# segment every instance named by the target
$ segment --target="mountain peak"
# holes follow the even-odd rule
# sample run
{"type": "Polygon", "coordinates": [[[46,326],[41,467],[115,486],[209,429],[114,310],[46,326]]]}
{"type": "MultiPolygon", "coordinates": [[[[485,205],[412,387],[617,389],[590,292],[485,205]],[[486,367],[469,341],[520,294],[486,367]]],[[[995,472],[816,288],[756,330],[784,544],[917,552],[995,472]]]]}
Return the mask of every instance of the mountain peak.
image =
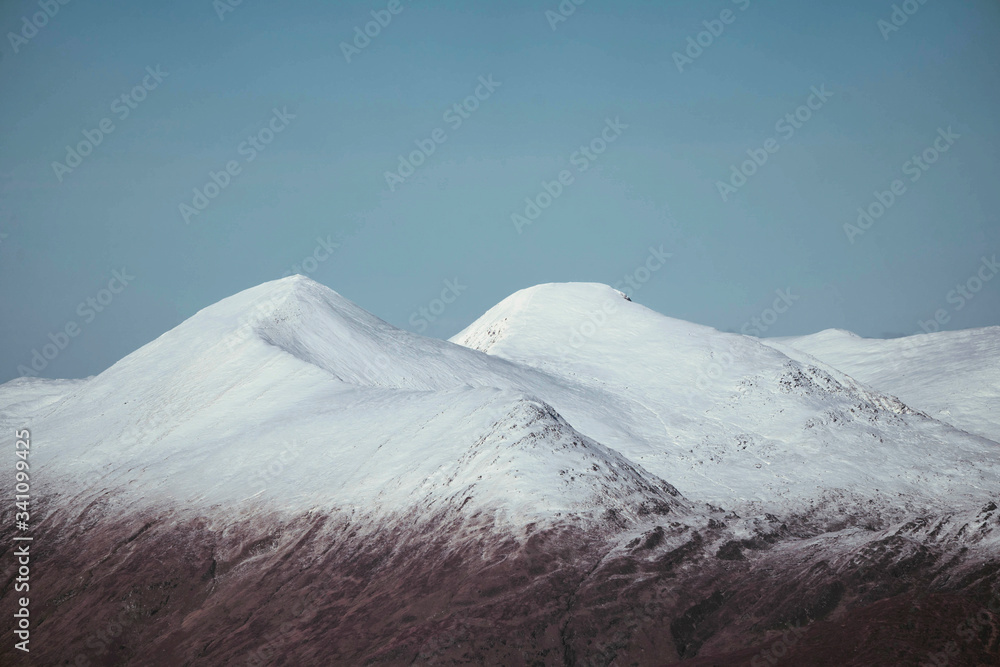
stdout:
{"type": "Polygon", "coordinates": [[[598,302],[608,298],[632,301],[625,293],[604,283],[584,282],[550,282],[536,285],[522,289],[503,300],[499,303],[527,298],[544,298],[548,299],[557,298],[588,299],[598,302]]]}
{"type": "Polygon", "coordinates": [[[451,338],[451,342],[492,354],[519,356],[516,348],[525,346],[535,349],[544,340],[547,346],[562,353],[572,353],[601,342],[618,347],[627,341],[635,341],[642,332],[657,331],[656,336],[687,338],[694,336],[719,334],[715,329],[663,315],[631,300],[627,294],[613,287],[599,283],[547,283],[520,290],[497,304],[468,327],[451,338]]]}

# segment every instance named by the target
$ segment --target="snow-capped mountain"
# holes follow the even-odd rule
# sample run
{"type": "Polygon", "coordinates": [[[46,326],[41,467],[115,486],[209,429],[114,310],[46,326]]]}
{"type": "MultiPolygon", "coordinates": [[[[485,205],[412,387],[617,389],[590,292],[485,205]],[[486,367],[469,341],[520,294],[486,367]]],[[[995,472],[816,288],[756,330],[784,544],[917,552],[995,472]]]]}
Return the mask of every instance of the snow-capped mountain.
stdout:
{"type": "Polygon", "coordinates": [[[808,336],[783,338],[763,341],[781,350],[790,348],[804,352],[885,393],[898,397],[909,405],[926,413],[935,419],[1000,443],[1000,326],[961,331],[948,331],[887,340],[862,338],[852,333],[840,330],[829,330],[808,336]]]}
{"type": "Polygon", "coordinates": [[[292,514],[311,509],[342,509],[373,514],[422,507],[429,513],[453,506],[472,510],[496,510],[519,521],[569,513],[588,515],[610,510],[627,516],[645,507],[678,506],[677,492],[614,451],[582,435],[527,389],[547,389],[556,385],[541,375],[454,345],[396,330],[319,284],[297,276],[249,290],[203,311],[90,380],[57,386],[66,392],[56,400],[48,381],[11,382],[1,390],[22,400],[3,416],[5,423],[35,423],[36,464],[51,469],[60,489],[80,491],[82,503],[94,489],[120,492],[120,502],[201,508],[246,503],[292,514]],[[35,398],[45,409],[40,415],[28,408],[35,398]]]}
{"type": "MultiPolygon", "coordinates": [[[[592,284],[549,284],[522,290],[503,301],[450,340],[549,374],[566,383],[606,394],[609,401],[625,399],[628,404],[617,419],[625,424],[626,439],[602,431],[594,436],[676,485],[685,495],[740,510],[748,504],[760,511],[785,512],[801,510],[823,496],[859,503],[874,499],[888,510],[914,511],[958,504],[981,505],[983,488],[998,488],[997,448],[993,442],[964,434],[843,373],[794,352],[786,354],[761,341],[665,317],[629,300],[609,287],[592,284]]],[[[553,399],[552,404],[574,424],[574,410],[553,399]]],[[[984,404],[977,411],[984,421],[1000,422],[984,404]]],[[[836,512],[852,513],[850,506],[836,512]]]]}
{"type": "MultiPolygon", "coordinates": [[[[44,654],[53,664],[82,655],[99,664],[189,664],[230,661],[287,664],[374,664],[488,662],[507,664],[664,664],[711,654],[749,661],[789,623],[815,628],[836,614],[913,593],[897,573],[971,600],[997,576],[1000,457],[995,409],[997,329],[928,337],[897,359],[895,341],[856,342],[844,334],[765,342],[665,317],[600,284],[550,284],[519,291],[448,341],[425,338],[393,327],[323,286],[297,275],[255,287],[208,307],[98,375],[84,380],[17,380],[0,386],[0,429],[31,429],[34,511],[46,577],[33,585],[47,625],[61,632],[44,654]],[[122,639],[86,649],[111,600],[130,621],[122,639]],[[944,395],[908,379],[930,380],[935,363],[957,390],[944,395]],[[961,353],[970,345],[982,361],[963,365],[961,353]],[[286,611],[296,600],[308,600],[309,614],[286,611]]],[[[0,592],[0,604],[12,604],[10,584],[0,592]]],[[[13,485],[12,469],[4,468],[0,482],[13,485]]],[[[10,509],[2,509],[3,526],[14,525],[10,509]]]]}

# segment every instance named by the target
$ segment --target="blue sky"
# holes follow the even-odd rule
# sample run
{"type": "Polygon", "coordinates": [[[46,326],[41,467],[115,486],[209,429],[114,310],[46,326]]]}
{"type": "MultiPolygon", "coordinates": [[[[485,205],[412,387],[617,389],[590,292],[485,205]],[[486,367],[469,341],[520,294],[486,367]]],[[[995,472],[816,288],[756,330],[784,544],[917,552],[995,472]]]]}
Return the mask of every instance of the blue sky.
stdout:
{"type": "Polygon", "coordinates": [[[283,276],[294,267],[397,326],[440,337],[451,336],[505,296],[525,286],[554,281],[618,282],[644,265],[652,247],[672,256],[631,294],[635,300],[674,317],[737,331],[774,304],[776,290],[789,290],[797,299],[763,334],[789,335],[836,327],[875,337],[915,333],[938,312],[947,330],[1000,324],[1000,280],[982,283],[968,299],[951,290],[973,288],[1000,245],[1000,130],[996,121],[1000,90],[1000,6],[991,1],[909,3],[914,12],[890,31],[894,3],[733,0],[667,3],[586,1],[562,21],[551,20],[559,2],[407,2],[341,3],[245,0],[220,15],[220,2],[70,2],[40,20],[38,1],[5,3],[0,13],[0,91],[0,381],[6,380],[71,323],[79,330],[39,374],[51,378],[95,374],[211,303],[253,285],[283,276]],[[565,171],[573,178],[530,225],[511,221],[555,181],[565,171]],[[844,231],[898,179],[901,193],[861,235],[844,231]],[[386,172],[430,140],[435,150],[402,182],[387,183],[386,172]],[[719,187],[749,158],[747,151],[768,157],[724,202],[719,187]],[[372,13],[391,20],[347,61],[342,48],[372,21],[372,13]],[[456,279],[463,289],[433,322],[419,315],[456,279]],[[88,137],[101,140],[71,171],[52,166],[88,137]],[[197,215],[183,215],[214,174],[224,185],[197,215]],[[704,47],[679,70],[676,55],[701,38],[704,47]],[[935,162],[915,171],[911,159],[929,150],[935,162]],[[829,98],[804,111],[814,88],[828,91],[829,98]],[[793,133],[778,122],[799,112],[793,133]],[[124,270],[128,285],[111,279],[124,270]]]}

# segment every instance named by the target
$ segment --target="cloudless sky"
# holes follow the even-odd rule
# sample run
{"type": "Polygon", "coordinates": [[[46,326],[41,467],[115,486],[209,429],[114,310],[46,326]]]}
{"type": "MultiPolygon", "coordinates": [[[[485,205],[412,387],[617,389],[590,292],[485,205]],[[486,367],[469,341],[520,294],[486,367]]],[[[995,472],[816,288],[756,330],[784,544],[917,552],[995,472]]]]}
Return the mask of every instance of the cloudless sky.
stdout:
{"type": "Polygon", "coordinates": [[[872,338],[914,333],[940,309],[948,315],[947,330],[1000,324],[1000,279],[988,282],[960,310],[948,292],[969,281],[1000,248],[1000,40],[1000,5],[992,0],[910,2],[917,11],[889,33],[893,2],[587,0],[552,28],[559,2],[410,2],[348,63],[341,46],[390,2],[243,1],[220,16],[220,2],[70,1],[34,32],[23,25],[41,10],[37,1],[17,0],[0,8],[0,382],[14,377],[55,334],[74,322],[80,332],[40,374],[49,378],[92,375],[219,299],[297,269],[399,327],[420,331],[413,316],[455,279],[465,289],[422,333],[447,338],[517,289],[545,282],[588,281],[615,284],[644,264],[652,246],[673,256],[632,295],[634,300],[673,317],[736,331],[773,304],[776,289],[789,289],[798,299],[765,333],[790,336],[838,326],[872,338]],[[869,229],[850,242],[844,228],[897,178],[907,189],[869,229]],[[780,148],[725,202],[716,185],[772,137],[780,148]],[[448,138],[393,192],[384,176],[438,128],[448,138]],[[572,183],[520,234],[511,219],[566,169],[572,183]],[[187,225],[179,209],[232,160],[241,170],[187,225]],[[949,128],[959,138],[913,183],[903,166],[949,128]],[[115,127],[69,174],[52,169],[105,118],[115,127]],[[674,57],[726,9],[733,21],[680,71],[674,57]],[[833,95],[788,138],[775,125],[823,86],[833,95]],[[444,114],[491,76],[500,84],[458,128],[444,114]],[[609,118],[628,126],[581,172],[574,153],[600,136],[609,118]],[[275,109],[295,116],[249,163],[245,141],[270,123],[275,109]],[[124,118],[115,100],[149,79],[146,67],[167,73],[124,118]],[[99,313],[86,307],[121,269],[135,278],[99,313]],[[339,245],[325,262],[302,262],[317,251],[319,239],[339,245]]]}

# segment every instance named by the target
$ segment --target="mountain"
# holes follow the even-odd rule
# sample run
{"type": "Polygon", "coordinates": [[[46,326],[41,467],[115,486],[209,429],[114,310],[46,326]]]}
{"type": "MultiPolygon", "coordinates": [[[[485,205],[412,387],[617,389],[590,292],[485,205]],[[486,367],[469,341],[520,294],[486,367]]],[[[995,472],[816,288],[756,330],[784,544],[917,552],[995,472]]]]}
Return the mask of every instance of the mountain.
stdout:
{"type": "Polygon", "coordinates": [[[894,396],[938,420],[1000,443],[1000,417],[997,410],[1000,400],[1000,326],[976,329],[933,333],[886,340],[866,339],[842,330],[829,330],[808,336],[773,339],[764,342],[780,350],[790,348],[803,352],[836,368],[881,391],[894,396]]]}
{"type": "MultiPolygon", "coordinates": [[[[319,284],[297,276],[251,289],[203,311],[90,380],[75,384],[39,418],[26,409],[20,418],[37,424],[35,464],[51,468],[60,493],[80,493],[84,503],[90,489],[102,486],[129,504],[194,508],[247,503],[292,513],[316,507],[390,512],[423,504],[432,509],[469,501],[466,512],[481,506],[537,517],[575,508],[587,514],[607,500],[607,509],[627,514],[632,510],[612,499],[634,498],[636,504],[669,504],[661,481],[632,466],[617,453],[585,437],[525,388],[547,389],[552,383],[531,371],[459,347],[395,329],[319,284]],[[544,451],[536,445],[541,432],[551,447],[544,451]],[[480,475],[488,460],[491,474],[480,475]]],[[[1,394],[23,395],[22,384],[12,383],[1,394]]],[[[29,385],[41,389],[50,383],[35,381],[29,385]]]]}
{"type": "MultiPolygon", "coordinates": [[[[295,276],[249,289],[205,309],[96,376],[83,380],[20,379],[0,386],[0,428],[31,430],[32,549],[33,658],[41,664],[471,664],[741,664],[763,659],[782,635],[797,664],[859,664],[924,659],[949,641],[920,628],[960,620],[983,604],[998,581],[1000,449],[986,436],[997,424],[989,408],[989,359],[974,370],[980,389],[957,379],[967,394],[907,393],[905,376],[877,372],[889,362],[835,355],[801,340],[761,341],[665,317],[600,284],[549,284],[520,291],[494,307],[449,342],[399,330],[310,279],[295,276]],[[875,612],[908,620],[887,645],[865,619],[875,612]],[[966,421],[942,419],[944,409],[966,421]]],[[[0,508],[0,562],[4,563],[0,613],[13,613],[16,603],[12,553],[15,507],[0,508]]],[[[927,340],[918,361],[956,370],[962,344],[950,337],[927,340]]],[[[998,331],[969,332],[985,360],[998,331]]],[[[994,650],[990,641],[962,649],[971,661],[994,650]]],[[[0,470],[0,483],[13,487],[14,468],[0,470]]]]}
{"type": "MultiPolygon", "coordinates": [[[[968,435],[931,418],[898,399],[829,366],[790,350],[786,353],[755,338],[727,333],[666,317],[630,301],[614,289],[594,284],[547,284],[523,290],[500,302],[451,341],[547,373],[568,384],[607,394],[609,400],[628,399],[619,421],[627,421],[627,439],[603,432],[594,436],[676,485],[685,495],[743,511],[782,513],[805,511],[823,497],[835,501],[837,515],[854,512],[842,503],[874,505],[899,519],[903,512],[981,505],[983,487],[997,487],[996,446],[983,438],[968,435]]],[[[985,404],[977,409],[983,420],[1000,423],[985,404]]],[[[552,404],[576,424],[572,408],[554,400],[552,404]]]]}

